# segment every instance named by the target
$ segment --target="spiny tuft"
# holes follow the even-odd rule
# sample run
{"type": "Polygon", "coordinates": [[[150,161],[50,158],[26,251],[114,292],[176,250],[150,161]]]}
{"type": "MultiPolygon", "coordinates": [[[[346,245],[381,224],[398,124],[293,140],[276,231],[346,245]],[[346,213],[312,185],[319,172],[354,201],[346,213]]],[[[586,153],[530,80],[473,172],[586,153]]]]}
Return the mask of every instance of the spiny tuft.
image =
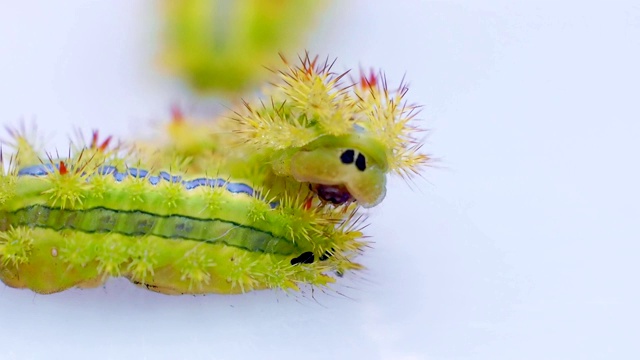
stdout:
{"type": "Polygon", "coordinates": [[[409,87],[403,82],[394,90],[390,89],[384,74],[371,71],[369,74],[361,73],[360,77],[347,84],[343,84],[346,73],[336,73],[332,70],[333,62],[321,62],[307,54],[300,59],[300,65],[292,65],[284,58],[285,70],[276,72],[277,78],[266,91],[267,102],[261,101],[257,104],[245,102],[244,110],[237,111],[235,119],[239,125],[236,134],[257,148],[275,151],[292,147],[300,148],[323,136],[355,136],[367,138],[385,151],[388,169],[402,175],[410,175],[416,172],[429,161],[429,156],[419,153],[421,143],[415,136],[422,131],[413,121],[419,110],[419,106],[407,103],[405,99],[409,87]]]}
{"type": "Polygon", "coordinates": [[[166,206],[170,209],[177,209],[181,202],[185,197],[185,191],[184,187],[181,183],[177,182],[163,182],[161,185],[161,189],[163,201],[166,206]]]}
{"type": "Polygon", "coordinates": [[[104,236],[100,244],[100,250],[97,255],[98,265],[98,271],[106,276],[119,277],[122,273],[122,267],[129,259],[128,245],[126,240],[115,236],[104,236]]]}
{"type": "Polygon", "coordinates": [[[31,127],[27,129],[25,122],[21,122],[18,128],[4,126],[11,139],[7,141],[1,141],[13,149],[14,154],[13,163],[18,167],[33,165],[39,163],[41,157],[39,157],[43,147],[43,142],[42,138],[38,132],[35,123],[32,123],[31,127]]]}
{"type": "Polygon", "coordinates": [[[226,268],[226,280],[231,284],[232,288],[240,288],[242,293],[253,290],[257,286],[258,282],[251,275],[256,272],[252,269],[256,266],[257,262],[245,254],[239,254],[232,257],[230,261],[231,263],[226,268]]]}
{"type": "Polygon", "coordinates": [[[29,257],[32,249],[34,240],[32,230],[27,227],[11,227],[6,231],[0,232],[0,257],[2,260],[2,265],[6,266],[10,265],[16,267],[29,261],[29,257]]]}
{"type": "Polygon", "coordinates": [[[50,188],[44,191],[43,194],[48,194],[52,206],[59,205],[60,209],[73,208],[77,206],[82,206],[82,201],[85,196],[85,191],[90,187],[86,181],[88,174],[84,171],[83,166],[76,167],[76,166],[67,165],[64,161],[60,161],[56,170],[44,178],[50,184],[50,188]]]}
{"type": "Polygon", "coordinates": [[[188,287],[190,291],[195,287],[196,289],[200,289],[211,281],[211,275],[208,269],[216,265],[214,261],[210,258],[206,252],[198,248],[193,248],[186,253],[178,262],[177,265],[180,270],[181,275],[180,279],[189,283],[188,287]]]}
{"type": "Polygon", "coordinates": [[[158,263],[156,247],[154,242],[147,238],[137,241],[129,250],[129,256],[132,258],[126,270],[131,273],[131,276],[135,281],[146,282],[154,276],[154,266],[158,263]]]}
{"type": "Polygon", "coordinates": [[[94,261],[96,257],[95,251],[94,238],[86,235],[87,234],[69,233],[60,249],[60,259],[63,261],[68,263],[70,267],[78,267],[82,268],[92,261],[94,261]]]}

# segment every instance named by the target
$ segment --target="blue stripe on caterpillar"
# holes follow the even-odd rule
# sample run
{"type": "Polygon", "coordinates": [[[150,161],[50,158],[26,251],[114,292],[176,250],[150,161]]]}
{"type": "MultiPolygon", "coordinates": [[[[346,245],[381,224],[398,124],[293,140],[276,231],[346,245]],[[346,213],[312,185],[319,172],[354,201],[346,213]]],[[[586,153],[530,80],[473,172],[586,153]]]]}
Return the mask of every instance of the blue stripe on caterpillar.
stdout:
{"type": "MultiPolygon", "coordinates": [[[[150,175],[148,170],[137,168],[129,168],[123,172],[118,171],[115,166],[106,165],[98,167],[96,173],[100,175],[107,175],[112,174],[114,178],[117,182],[123,182],[127,177],[140,178],[146,178],[152,186],[159,184],[162,180],[174,183],[181,183],[187,191],[201,187],[223,187],[228,191],[235,194],[245,194],[249,196],[255,196],[259,195],[254,189],[245,183],[230,182],[221,178],[198,178],[191,180],[182,180],[182,176],[172,175],[165,171],[161,171],[158,175],[150,175]]],[[[37,165],[25,167],[19,170],[17,176],[30,176],[41,177],[53,173],[59,169],[58,165],[48,164],[37,165]]],[[[278,207],[278,202],[271,202],[269,207],[274,208],[278,207]]]]}

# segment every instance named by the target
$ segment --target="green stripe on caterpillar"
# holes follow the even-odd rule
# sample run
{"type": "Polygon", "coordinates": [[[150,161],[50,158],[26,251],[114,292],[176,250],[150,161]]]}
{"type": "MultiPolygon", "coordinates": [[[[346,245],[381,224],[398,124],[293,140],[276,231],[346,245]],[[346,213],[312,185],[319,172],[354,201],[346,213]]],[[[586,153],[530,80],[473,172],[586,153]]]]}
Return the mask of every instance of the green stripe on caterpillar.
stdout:
{"type": "Polygon", "coordinates": [[[167,293],[236,293],[267,288],[297,289],[299,282],[324,287],[334,281],[334,274],[360,268],[352,259],[364,245],[352,208],[348,214],[328,207],[308,208],[302,199],[284,194],[276,201],[270,200],[248,185],[204,177],[183,180],[183,176],[160,172],[156,175],[137,167],[121,171],[110,165],[95,166],[94,161],[68,160],[56,164],[39,165],[10,170],[0,180],[0,278],[11,287],[26,287],[41,293],[51,293],[75,286],[96,286],[110,276],[123,276],[152,290],[167,293]]]}
{"type": "Polygon", "coordinates": [[[207,243],[218,243],[243,249],[248,251],[284,255],[298,254],[302,251],[297,244],[275,236],[263,230],[229,221],[217,219],[201,219],[175,215],[160,215],[139,211],[127,211],[102,208],[94,208],[87,210],[73,210],[54,208],[43,205],[34,205],[11,212],[4,212],[0,215],[6,223],[16,227],[46,228],[58,231],[65,230],[75,230],[90,234],[101,233],[116,233],[128,236],[138,236],[151,235],[168,239],[179,239],[190,240],[207,243]]]}

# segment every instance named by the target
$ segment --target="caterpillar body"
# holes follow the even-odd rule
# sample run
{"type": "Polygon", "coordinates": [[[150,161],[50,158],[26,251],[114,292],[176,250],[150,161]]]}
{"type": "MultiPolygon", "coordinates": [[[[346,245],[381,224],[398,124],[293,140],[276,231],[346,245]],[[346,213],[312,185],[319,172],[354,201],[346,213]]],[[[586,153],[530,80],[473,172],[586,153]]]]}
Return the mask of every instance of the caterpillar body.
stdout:
{"type": "Polygon", "coordinates": [[[90,144],[81,147],[64,159],[46,160],[23,135],[14,133],[14,158],[0,177],[0,279],[8,285],[47,294],[76,286],[97,286],[109,277],[125,277],[147,289],[169,294],[237,293],[266,288],[297,290],[302,283],[325,288],[346,272],[363,268],[355,259],[367,245],[361,230],[364,226],[360,207],[372,207],[384,200],[387,174],[411,175],[428,161],[414,135],[418,129],[409,124],[417,107],[405,103],[406,86],[390,92],[383,75],[363,75],[353,84],[341,85],[344,74],[331,73],[331,64],[304,56],[299,66],[286,65],[266,91],[269,101],[246,102],[231,114],[212,121],[193,121],[176,112],[168,127],[168,137],[162,141],[135,141],[128,147],[109,148],[110,138],[100,143],[96,132],[90,144]]]}
{"type": "Polygon", "coordinates": [[[234,293],[267,288],[296,289],[299,282],[326,285],[334,281],[335,274],[360,267],[346,254],[354,255],[364,246],[354,218],[342,219],[343,215],[328,208],[307,208],[301,199],[284,197],[278,203],[267,200],[249,185],[214,178],[200,177],[189,179],[163,172],[156,174],[134,167],[120,172],[115,166],[101,166],[89,173],[86,164],[80,165],[62,161],[58,167],[51,164],[26,167],[3,176],[1,192],[3,203],[0,209],[0,253],[2,264],[0,276],[5,283],[14,287],[27,287],[39,293],[51,293],[75,286],[96,286],[110,276],[123,276],[152,290],[164,293],[234,293]]]}

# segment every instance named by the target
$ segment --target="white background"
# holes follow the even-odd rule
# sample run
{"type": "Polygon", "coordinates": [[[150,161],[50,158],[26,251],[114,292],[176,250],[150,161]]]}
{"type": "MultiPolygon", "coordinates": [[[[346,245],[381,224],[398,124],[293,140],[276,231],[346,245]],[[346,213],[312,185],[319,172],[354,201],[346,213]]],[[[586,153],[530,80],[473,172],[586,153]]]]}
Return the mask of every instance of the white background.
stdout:
{"type": "MultiPolygon", "coordinates": [[[[394,85],[405,73],[412,86],[408,99],[425,105],[421,117],[430,131],[425,149],[441,160],[414,183],[393,180],[385,203],[371,211],[369,233],[377,243],[362,259],[370,270],[337,286],[349,299],[336,294],[292,296],[267,291],[235,296],[165,296],[141,290],[122,280],[110,281],[105,287],[44,296],[0,285],[0,359],[89,358],[354,359],[640,359],[639,233],[640,77],[640,4],[636,1],[359,1],[333,6],[306,46],[311,52],[338,58],[336,70],[373,66],[383,68],[394,85]]],[[[154,64],[154,4],[148,1],[66,1],[2,2],[0,13],[0,114],[3,124],[15,126],[21,119],[34,120],[55,146],[66,144],[66,137],[76,126],[126,136],[167,118],[170,103],[197,104],[178,82],[161,74],[154,64]]]]}

